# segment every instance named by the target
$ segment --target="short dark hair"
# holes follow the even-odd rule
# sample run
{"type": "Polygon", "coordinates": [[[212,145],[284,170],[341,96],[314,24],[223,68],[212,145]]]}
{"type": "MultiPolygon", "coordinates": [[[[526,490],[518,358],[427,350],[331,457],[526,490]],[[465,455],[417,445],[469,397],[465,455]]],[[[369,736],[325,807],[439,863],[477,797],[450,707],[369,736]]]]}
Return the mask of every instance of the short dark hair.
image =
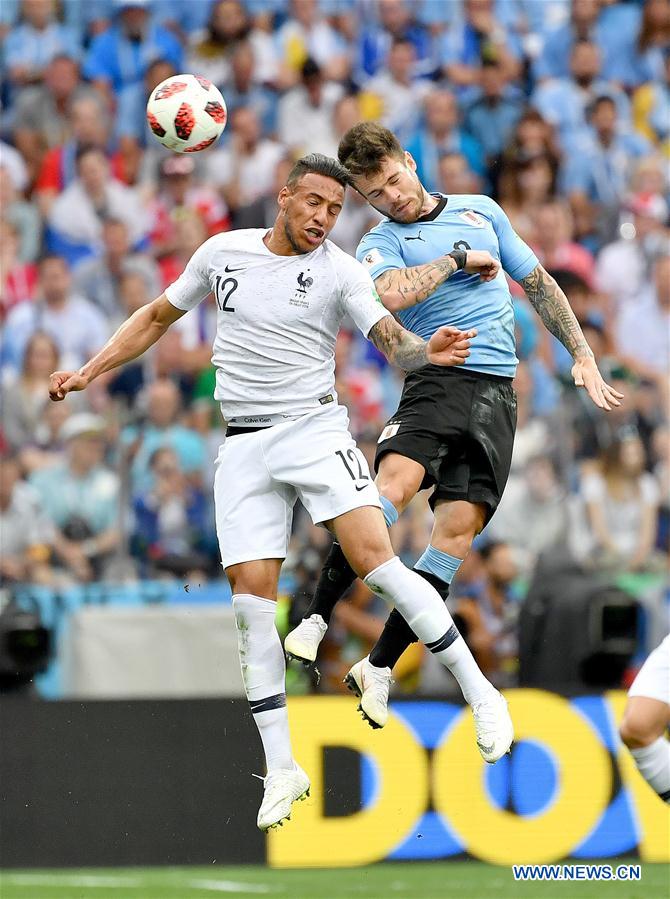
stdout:
{"type": "Polygon", "coordinates": [[[297,160],[291,169],[286,181],[286,186],[293,189],[304,175],[312,173],[331,178],[346,188],[351,182],[350,172],[335,159],[318,153],[312,153],[297,160]]]}
{"type": "Polygon", "coordinates": [[[362,122],[355,125],[347,131],[341,140],[338,149],[338,157],[341,164],[353,175],[373,175],[380,171],[383,159],[388,157],[404,161],[404,150],[395,136],[390,130],[375,122],[362,122]]]}

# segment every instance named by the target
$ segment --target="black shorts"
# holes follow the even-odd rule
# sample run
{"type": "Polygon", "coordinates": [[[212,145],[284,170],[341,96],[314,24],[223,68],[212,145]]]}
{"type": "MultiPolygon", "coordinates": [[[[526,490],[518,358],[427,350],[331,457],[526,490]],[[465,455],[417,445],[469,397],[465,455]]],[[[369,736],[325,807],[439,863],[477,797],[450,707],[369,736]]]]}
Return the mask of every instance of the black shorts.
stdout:
{"type": "Polygon", "coordinates": [[[509,475],[516,423],[516,396],[510,379],[456,368],[429,365],[421,369],[407,374],[397,413],[389,420],[378,441],[375,462],[376,471],[383,456],[392,451],[413,460],[424,466],[425,474],[420,490],[435,487],[430,499],[431,508],[439,500],[465,500],[486,505],[488,509],[487,522],[497,508],[509,475]]]}

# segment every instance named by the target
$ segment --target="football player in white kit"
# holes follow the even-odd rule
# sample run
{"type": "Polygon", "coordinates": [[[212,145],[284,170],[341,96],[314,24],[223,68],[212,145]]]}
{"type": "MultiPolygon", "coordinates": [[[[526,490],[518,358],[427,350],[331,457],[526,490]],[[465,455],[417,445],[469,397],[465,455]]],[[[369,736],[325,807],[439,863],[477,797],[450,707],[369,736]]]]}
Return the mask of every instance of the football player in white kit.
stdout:
{"type": "Polygon", "coordinates": [[[667,738],[667,731],[670,726],[670,633],[649,656],[638,673],[629,690],[628,699],[620,729],[621,739],[631,752],[640,773],[662,800],[670,804],[670,743],[667,738]]]}
{"type": "Polygon", "coordinates": [[[228,430],[218,456],[214,485],[217,532],[223,565],[232,587],[242,674],[251,709],[262,740],[267,769],[257,826],[265,831],[289,817],[292,803],[308,794],[309,778],[293,759],[286,708],[284,651],[274,623],[279,571],[288,548],[294,503],[299,498],[313,519],[333,531],[353,569],[373,590],[399,609],[419,637],[456,678],[474,714],[477,743],[497,759],[509,749],[514,733],[505,700],[482,674],[438,593],[429,583],[403,565],[392,550],[377,491],[364,458],[349,433],[347,410],[338,403],[334,387],[334,346],[341,321],[347,314],[390,361],[410,371],[426,364],[462,364],[475,333],[444,327],[427,342],[402,328],[380,303],[364,266],[326,240],[340,212],[349,175],[336,160],[314,154],[297,161],[278,197],[279,212],[272,230],[252,229],[219,234],[206,241],[194,254],[182,275],[158,298],[132,315],[98,354],[78,371],[55,372],[51,377],[50,397],[61,401],[69,391],[84,389],[95,377],[143,354],[174,322],[213,292],[219,312],[212,361],[216,368],[216,392],[228,430]]]}

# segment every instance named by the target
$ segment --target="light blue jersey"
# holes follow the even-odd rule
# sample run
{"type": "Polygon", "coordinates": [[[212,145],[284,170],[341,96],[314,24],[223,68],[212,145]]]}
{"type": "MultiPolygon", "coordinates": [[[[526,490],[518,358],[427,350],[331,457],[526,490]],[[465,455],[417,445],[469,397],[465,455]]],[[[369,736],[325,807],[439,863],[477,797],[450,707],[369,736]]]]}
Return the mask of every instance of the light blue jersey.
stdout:
{"type": "MultiPolygon", "coordinates": [[[[538,258],[514,231],[505,213],[497,203],[484,195],[441,195],[436,209],[415,223],[404,225],[385,219],[361,239],[356,256],[366,267],[374,280],[385,271],[427,264],[455,249],[487,250],[511,277],[518,281],[527,276],[538,264],[538,258]]],[[[452,325],[464,330],[477,328],[478,334],[471,344],[471,353],[463,368],[505,377],[514,377],[518,360],[516,356],[513,303],[502,269],[492,282],[482,282],[478,275],[468,275],[461,271],[453,275],[423,302],[397,313],[397,317],[405,328],[428,340],[441,325],[452,325]]]]}

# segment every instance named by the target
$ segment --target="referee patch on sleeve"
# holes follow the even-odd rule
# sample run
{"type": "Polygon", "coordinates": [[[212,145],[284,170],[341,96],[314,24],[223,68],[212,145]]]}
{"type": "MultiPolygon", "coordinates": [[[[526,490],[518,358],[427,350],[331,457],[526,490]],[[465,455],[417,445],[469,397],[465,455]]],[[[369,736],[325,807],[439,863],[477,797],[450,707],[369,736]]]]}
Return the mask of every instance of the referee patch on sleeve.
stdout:
{"type": "Polygon", "coordinates": [[[388,424],[384,429],[381,434],[377,442],[380,443],[387,439],[391,438],[397,434],[401,424],[401,421],[396,423],[388,424]]]}
{"type": "Polygon", "coordinates": [[[383,262],[383,257],[379,250],[374,248],[366,253],[362,261],[365,266],[369,269],[378,264],[383,262]]]}

